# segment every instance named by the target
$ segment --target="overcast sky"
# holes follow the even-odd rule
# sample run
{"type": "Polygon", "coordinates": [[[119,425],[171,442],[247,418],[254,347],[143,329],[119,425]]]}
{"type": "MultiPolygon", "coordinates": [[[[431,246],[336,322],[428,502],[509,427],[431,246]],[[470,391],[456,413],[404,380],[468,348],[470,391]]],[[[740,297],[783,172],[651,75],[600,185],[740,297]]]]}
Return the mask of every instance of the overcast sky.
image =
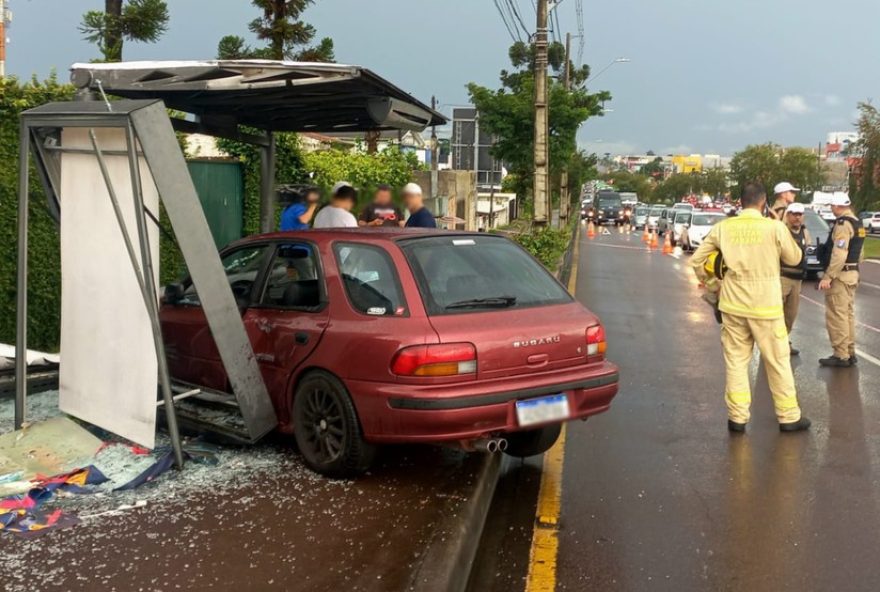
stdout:
{"type": "MultiPolygon", "coordinates": [[[[611,91],[614,98],[605,117],[588,121],[578,135],[583,147],[601,153],[659,152],[730,153],[750,143],[772,141],[787,145],[816,146],[828,132],[851,129],[857,102],[875,96],[880,65],[880,35],[876,34],[880,5],[876,0],[635,0],[625,2],[584,0],[585,60],[597,72],[619,56],[632,60],[609,68],[590,86],[611,91]]],[[[367,66],[426,102],[436,94],[444,112],[467,101],[466,82],[496,86],[500,69],[506,66],[511,37],[496,10],[494,0],[318,0],[304,18],[335,41],[337,61],[367,66]]],[[[69,64],[97,57],[96,49],[81,40],[76,26],[83,11],[103,6],[103,0],[8,0],[15,17],[9,32],[8,71],[19,76],[45,75],[53,68],[66,80],[69,64]]],[[[246,23],[257,14],[247,0],[169,0],[172,17],[168,34],[156,45],[128,44],[125,59],[193,59],[214,57],[218,39],[225,34],[246,34],[246,23]]],[[[561,32],[577,33],[576,0],[563,0],[558,9],[561,32]]],[[[515,0],[530,31],[534,28],[533,0],[515,0]]]]}

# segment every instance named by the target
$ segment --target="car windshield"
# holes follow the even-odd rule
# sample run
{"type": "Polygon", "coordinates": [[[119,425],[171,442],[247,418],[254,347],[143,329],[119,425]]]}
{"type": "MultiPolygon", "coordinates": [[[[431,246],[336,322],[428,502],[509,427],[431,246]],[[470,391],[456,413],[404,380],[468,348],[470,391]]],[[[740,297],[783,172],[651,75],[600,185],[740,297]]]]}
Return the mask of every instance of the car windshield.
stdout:
{"type": "Polygon", "coordinates": [[[637,208],[636,209],[636,215],[639,216],[643,216],[647,214],[648,213],[648,209],[644,207],[639,207],[637,208]]]}
{"type": "Polygon", "coordinates": [[[688,222],[691,215],[690,213],[677,213],[674,220],[674,223],[677,224],[687,223],[688,222]]]}
{"type": "Polygon", "coordinates": [[[491,309],[524,308],[545,305],[568,303],[572,298],[549,272],[519,247],[505,238],[492,236],[446,236],[401,240],[401,246],[412,268],[429,315],[440,315],[491,309]]]}
{"type": "Polygon", "coordinates": [[[812,236],[815,237],[825,236],[829,231],[829,224],[817,214],[811,210],[805,210],[804,221],[807,229],[812,236]]]}
{"type": "Polygon", "coordinates": [[[651,208],[649,215],[652,216],[658,216],[663,212],[664,208],[663,206],[655,206],[651,208]]]}
{"type": "Polygon", "coordinates": [[[723,215],[711,214],[694,214],[692,220],[692,226],[712,226],[718,222],[726,218],[727,217],[723,215]]]}

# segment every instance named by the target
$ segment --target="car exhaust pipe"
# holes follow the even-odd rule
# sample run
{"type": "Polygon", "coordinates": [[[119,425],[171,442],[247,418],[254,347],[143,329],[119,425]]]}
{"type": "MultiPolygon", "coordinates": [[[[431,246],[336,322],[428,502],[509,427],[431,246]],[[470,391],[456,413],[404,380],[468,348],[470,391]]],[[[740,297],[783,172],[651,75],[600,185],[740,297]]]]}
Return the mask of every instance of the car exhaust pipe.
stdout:
{"type": "Polygon", "coordinates": [[[491,453],[501,452],[507,448],[507,441],[504,439],[497,439],[492,438],[488,439],[478,440],[467,443],[466,449],[491,453]]]}

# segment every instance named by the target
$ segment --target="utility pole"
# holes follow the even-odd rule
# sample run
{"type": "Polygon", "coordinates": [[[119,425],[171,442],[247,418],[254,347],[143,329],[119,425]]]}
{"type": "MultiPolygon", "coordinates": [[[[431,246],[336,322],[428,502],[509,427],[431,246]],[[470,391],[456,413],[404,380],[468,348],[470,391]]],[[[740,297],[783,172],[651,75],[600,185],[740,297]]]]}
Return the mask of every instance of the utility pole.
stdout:
{"type": "MultiPolygon", "coordinates": [[[[568,171],[568,164],[564,163],[560,178],[560,203],[559,222],[560,228],[565,228],[568,221],[571,204],[571,199],[569,194],[568,171]]],[[[566,36],[564,74],[564,88],[566,92],[570,92],[571,88],[570,54],[571,48],[571,33],[567,33],[566,36]]]]}
{"type": "Polygon", "coordinates": [[[549,158],[548,139],[549,133],[547,83],[548,51],[548,26],[549,0],[537,0],[537,24],[535,38],[535,119],[534,142],[534,182],[533,199],[534,205],[533,224],[537,227],[543,227],[547,225],[549,212],[549,158]]]}
{"type": "Polygon", "coordinates": [[[8,16],[7,9],[7,4],[6,0],[0,0],[0,79],[5,78],[6,50],[6,25],[8,16]]]}

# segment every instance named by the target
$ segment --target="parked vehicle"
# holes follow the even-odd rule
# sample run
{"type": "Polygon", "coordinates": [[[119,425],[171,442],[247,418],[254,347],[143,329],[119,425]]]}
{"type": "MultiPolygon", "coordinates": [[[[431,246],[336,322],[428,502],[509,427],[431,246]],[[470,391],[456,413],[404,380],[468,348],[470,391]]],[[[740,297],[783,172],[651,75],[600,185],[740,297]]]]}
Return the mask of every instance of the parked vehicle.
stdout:
{"type": "MultiPolygon", "coordinates": [[[[270,234],[246,238],[222,250],[221,257],[278,418],[279,432],[293,434],[308,466],[332,477],[354,474],[367,470],[378,444],[426,442],[502,450],[517,457],[541,454],[556,442],[562,423],[606,411],[618,390],[618,367],[604,359],[606,335],[598,318],[570,296],[563,286],[524,250],[504,237],[484,234],[395,229],[365,230],[342,229],[270,234]]],[[[228,380],[194,288],[189,280],[169,288],[160,314],[172,377],[182,382],[228,392],[228,380]]]]}
{"type": "Polygon", "coordinates": [[[869,233],[880,233],[880,212],[873,212],[870,217],[865,218],[863,222],[866,228],[869,233]]]}
{"type": "Polygon", "coordinates": [[[640,230],[646,226],[650,209],[647,205],[642,204],[638,204],[635,209],[632,219],[632,223],[635,229],[640,230]]]}
{"type": "Polygon", "coordinates": [[[821,218],[827,222],[834,222],[835,218],[830,206],[823,206],[819,208],[818,213],[821,218]]]}
{"type": "Polygon", "coordinates": [[[659,219],[666,207],[666,206],[659,204],[654,204],[649,210],[647,219],[647,223],[649,230],[656,230],[659,222],[659,219]]]}
{"type": "Polygon", "coordinates": [[[672,233],[671,242],[673,246],[682,244],[681,243],[682,236],[684,231],[690,223],[693,215],[690,211],[685,211],[680,209],[674,216],[672,226],[672,233]]]}
{"type": "Polygon", "coordinates": [[[827,240],[830,230],[829,224],[818,214],[810,209],[806,209],[804,216],[804,222],[813,242],[807,246],[805,254],[806,259],[805,266],[807,277],[814,280],[823,269],[821,264],[817,255],[817,247],[822,244],[827,240]]]}
{"type": "Polygon", "coordinates": [[[672,207],[665,207],[658,218],[657,225],[657,231],[659,236],[663,236],[667,230],[671,225],[676,212],[672,207]]]}
{"type": "Polygon", "coordinates": [[[684,230],[681,239],[682,248],[687,251],[692,251],[701,245],[712,226],[728,217],[724,214],[716,213],[694,212],[690,222],[684,230]]]}

